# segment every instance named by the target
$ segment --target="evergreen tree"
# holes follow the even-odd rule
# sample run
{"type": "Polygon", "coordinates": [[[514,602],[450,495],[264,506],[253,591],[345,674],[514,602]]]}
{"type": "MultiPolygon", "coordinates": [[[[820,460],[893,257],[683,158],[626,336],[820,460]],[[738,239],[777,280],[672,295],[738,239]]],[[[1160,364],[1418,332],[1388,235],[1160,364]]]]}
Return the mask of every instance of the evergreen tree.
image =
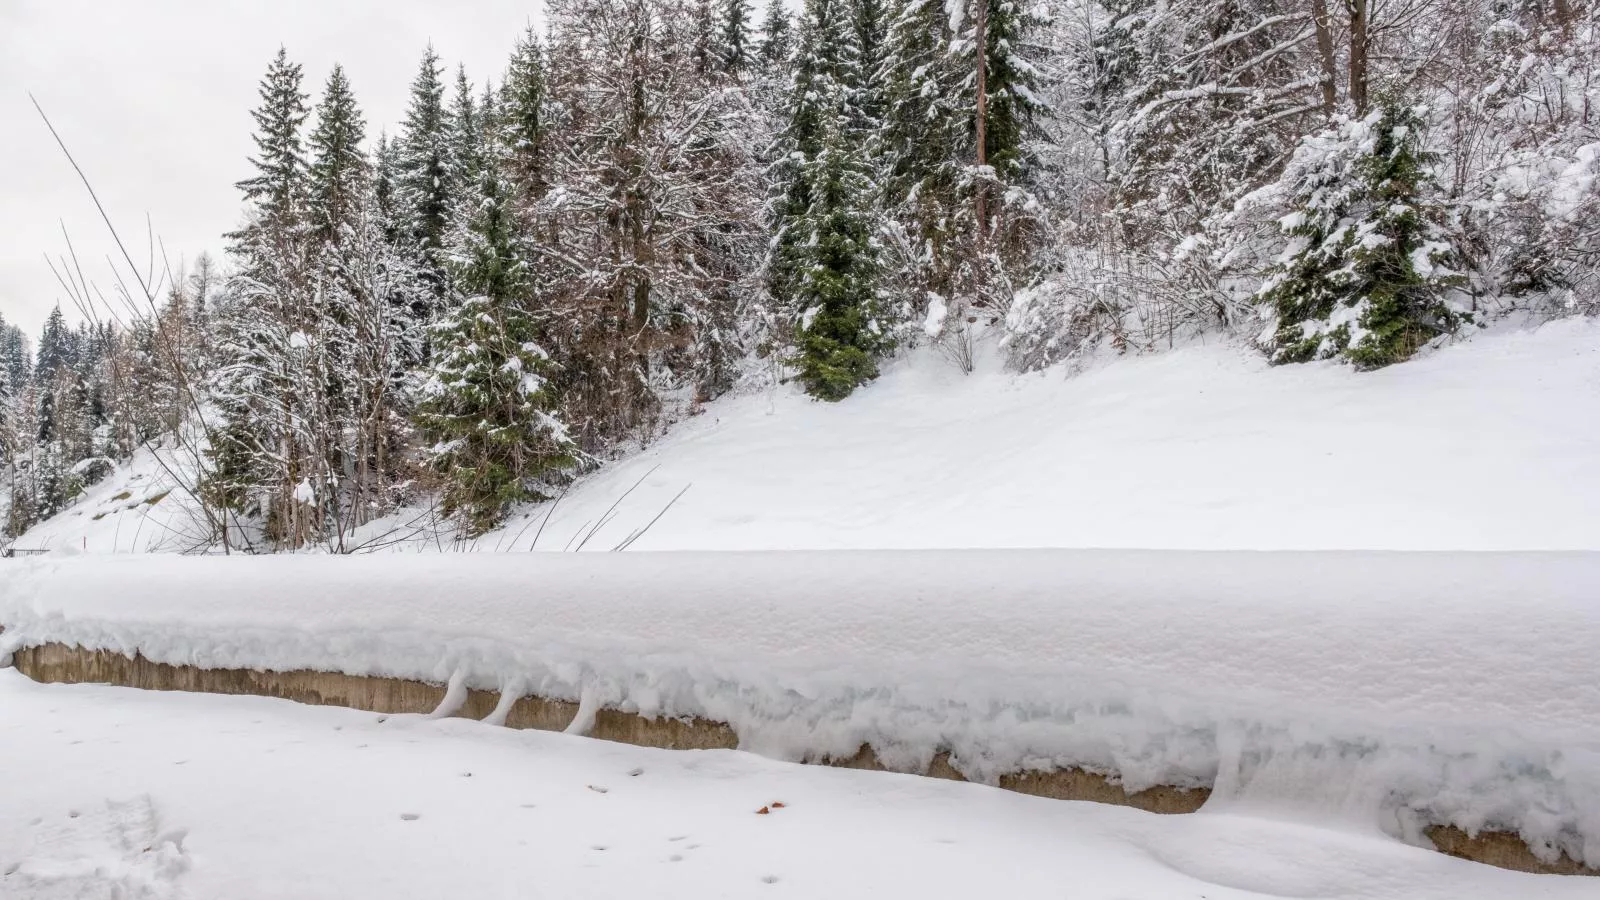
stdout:
{"type": "Polygon", "coordinates": [[[286,49],[280,47],[259,88],[261,104],[252,114],[257,126],[254,138],[258,153],[250,160],[257,174],[238,184],[252,215],[246,227],[231,235],[235,250],[252,274],[273,267],[264,260],[268,256],[285,256],[291,243],[300,237],[305,186],[306,166],[302,150],[301,129],[308,115],[307,95],[302,92],[302,68],[288,61],[286,49]]]}
{"type": "Polygon", "coordinates": [[[1263,337],[1272,349],[1273,361],[1283,363],[1342,356],[1364,370],[1404,361],[1427,342],[1458,327],[1463,317],[1448,303],[1447,294],[1461,279],[1447,267],[1455,255],[1434,198],[1436,187],[1429,169],[1434,159],[1420,144],[1424,123],[1416,109],[1388,101],[1362,121],[1340,123],[1329,133],[1306,140],[1285,175],[1293,189],[1297,210],[1282,221],[1291,242],[1258,295],[1275,323],[1263,337]]]}
{"type": "Polygon", "coordinates": [[[457,67],[454,95],[447,111],[447,128],[451,149],[450,168],[454,182],[461,188],[453,192],[462,197],[463,202],[471,203],[471,187],[477,184],[484,149],[483,142],[482,113],[463,65],[457,67]]]}
{"type": "Polygon", "coordinates": [[[366,188],[371,169],[361,147],[365,137],[365,123],[342,67],[336,64],[330,75],[317,111],[317,124],[309,139],[312,159],[309,166],[308,203],[313,239],[320,245],[338,241],[342,232],[354,225],[366,188]]]}
{"type": "Polygon", "coordinates": [[[767,10],[762,29],[762,40],[759,51],[760,60],[768,70],[785,68],[788,64],[792,50],[790,17],[784,0],[769,0],[767,10]]]}
{"type": "Polygon", "coordinates": [[[431,46],[426,51],[412,86],[407,116],[393,151],[393,206],[404,237],[418,253],[422,271],[433,296],[430,302],[412,312],[420,323],[426,321],[445,292],[444,244],[454,203],[452,190],[457,182],[452,167],[454,147],[444,105],[444,87],[439,59],[431,46]]]}
{"type": "Polygon", "coordinates": [[[717,24],[717,11],[713,0],[693,0],[693,38],[692,51],[696,73],[701,76],[708,76],[719,68],[721,53],[720,40],[721,36],[717,24]]]}
{"type": "Polygon", "coordinates": [[[42,384],[49,383],[61,372],[75,369],[77,365],[76,343],[73,332],[66,324],[59,304],[52,309],[41,332],[37,351],[34,378],[42,384]]]}
{"type": "Polygon", "coordinates": [[[814,208],[813,179],[806,175],[807,167],[822,153],[826,128],[843,128],[842,138],[853,141],[866,137],[858,129],[863,124],[856,101],[861,83],[857,43],[858,33],[848,0],[808,0],[794,65],[785,126],[775,148],[772,181],[777,193],[773,201],[774,235],[767,267],[768,288],[782,306],[795,310],[795,290],[809,234],[802,223],[814,208]]]}
{"type": "Polygon", "coordinates": [[[0,325],[0,367],[5,367],[14,390],[20,393],[30,380],[32,368],[31,352],[27,338],[22,329],[14,325],[0,325]]]}
{"type": "Polygon", "coordinates": [[[549,178],[546,147],[547,104],[544,53],[537,35],[531,27],[517,45],[501,91],[499,107],[500,141],[506,150],[505,171],[519,205],[525,206],[543,196],[549,178]]]}
{"type": "Polygon", "coordinates": [[[872,171],[860,133],[858,23],[849,15],[851,7],[840,0],[810,0],[802,35],[787,139],[800,190],[792,190],[787,201],[805,197],[804,210],[788,207],[779,234],[790,270],[787,299],[798,321],[798,368],[807,392],[820,399],[838,401],[877,375],[877,357],[887,346],[878,317],[878,227],[872,171]]]}
{"type": "Polygon", "coordinates": [[[722,31],[720,45],[722,70],[736,77],[748,67],[752,52],[750,41],[750,9],[747,0],[723,0],[722,19],[722,31]]]}
{"type": "Polygon", "coordinates": [[[437,353],[416,418],[421,433],[435,444],[426,453],[429,464],[446,481],[441,504],[445,514],[459,519],[468,535],[476,536],[499,524],[514,503],[547,499],[577,463],[575,445],[557,414],[548,378],[550,358],[541,346],[536,321],[528,309],[533,286],[517,250],[506,188],[491,165],[480,175],[477,208],[452,251],[457,285],[470,296],[432,331],[437,353]]]}
{"type": "MultiPolygon", "coordinates": [[[[986,102],[984,158],[998,180],[1011,184],[1020,178],[1027,162],[1027,140],[1037,134],[1036,121],[1048,111],[1041,99],[1040,72],[1028,55],[1032,34],[1044,24],[1028,5],[1006,0],[967,0],[967,19],[959,30],[962,38],[954,45],[969,74],[976,71],[976,3],[986,3],[984,62],[986,102]]],[[[963,80],[968,94],[967,112],[969,143],[976,143],[977,115],[975,76],[963,80]]]]}

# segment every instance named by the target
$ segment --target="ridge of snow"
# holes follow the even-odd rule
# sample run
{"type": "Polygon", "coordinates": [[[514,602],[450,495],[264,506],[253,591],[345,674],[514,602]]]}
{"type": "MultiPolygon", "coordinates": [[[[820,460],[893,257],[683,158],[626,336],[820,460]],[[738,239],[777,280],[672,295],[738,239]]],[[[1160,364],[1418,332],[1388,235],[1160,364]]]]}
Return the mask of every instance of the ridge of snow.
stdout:
{"type": "Polygon", "coordinates": [[[1024,768],[1076,766],[1119,775],[1127,786],[1216,784],[1215,808],[1264,807],[1375,826],[1415,841],[1428,821],[1516,830],[1536,848],[1560,848],[1577,859],[1600,859],[1600,685],[1593,677],[1593,648],[1600,644],[1600,553],[1229,553],[1043,550],[807,553],[496,554],[250,557],[76,557],[17,563],[0,586],[0,651],[54,641],[200,667],[317,670],[445,681],[488,690],[515,683],[540,696],[607,705],[652,716],[698,716],[731,724],[745,749],[784,759],[849,755],[868,742],[892,768],[920,769],[942,748],[976,781],[1024,768]]]}

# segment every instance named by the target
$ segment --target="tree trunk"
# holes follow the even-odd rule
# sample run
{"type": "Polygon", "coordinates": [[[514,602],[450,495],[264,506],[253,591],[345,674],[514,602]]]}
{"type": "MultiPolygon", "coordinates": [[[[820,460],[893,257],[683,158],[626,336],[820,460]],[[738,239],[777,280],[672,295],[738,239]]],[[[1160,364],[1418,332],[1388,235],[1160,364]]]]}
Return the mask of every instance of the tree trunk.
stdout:
{"type": "Polygon", "coordinates": [[[981,289],[985,266],[982,258],[985,254],[988,225],[987,194],[987,178],[983,170],[987,165],[986,129],[987,109],[987,37],[988,0],[974,0],[976,7],[974,26],[976,53],[976,158],[980,179],[975,189],[976,238],[979,278],[981,289]]]}
{"type": "Polygon", "coordinates": [[[1326,0],[1311,0],[1311,8],[1316,42],[1322,69],[1321,88],[1324,115],[1330,117],[1336,112],[1338,99],[1337,84],[1337,68],[1332,35],[1332,24],[1326,0]]]}
{"type": "Polygon", "coordinates": [[[1368,23],[1369,0],[1345,0],[1350,26],[1349,78],[1349,94],[1357,116],[1364,116],[1368,108],[1368,74],[1369,66],[1368,23]]]}

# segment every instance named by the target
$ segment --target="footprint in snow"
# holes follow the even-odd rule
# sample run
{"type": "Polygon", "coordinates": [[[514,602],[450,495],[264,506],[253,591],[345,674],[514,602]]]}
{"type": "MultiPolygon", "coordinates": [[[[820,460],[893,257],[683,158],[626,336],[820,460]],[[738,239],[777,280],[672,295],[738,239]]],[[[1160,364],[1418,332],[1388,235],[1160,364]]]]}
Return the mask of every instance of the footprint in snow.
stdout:
{"type": "Polygon", "coordinates": [[[415,813],[400,813],[400,818],[405,821],[415,821],[420,819],[420,815],[415,813]]]}
{"type": "Polygon", "coordinates": [[[148,900],[166,900],[180,896],[179,878],[190,868],[184,845],[187,834],[183,829],[164,829],[153,802],[147,794],[125,802],[106,801],[102,807],[84,811],[72,810],[65,819],[37,822],[19,861],[5,867],[5,896],[41,897],[136,897],[148,900]]]}

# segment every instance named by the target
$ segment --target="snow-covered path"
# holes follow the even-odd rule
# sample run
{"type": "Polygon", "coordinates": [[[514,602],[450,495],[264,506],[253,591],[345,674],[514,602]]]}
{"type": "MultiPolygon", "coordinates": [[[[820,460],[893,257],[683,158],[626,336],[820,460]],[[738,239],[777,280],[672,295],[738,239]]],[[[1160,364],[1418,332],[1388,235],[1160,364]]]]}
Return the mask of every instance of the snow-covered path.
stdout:
{"type": "Polygon", "coordinates": [[[462,720],[391,717],[256,698],[149,693],[96,686],[42,686],[8,669],[0,681],[0,898],[27,898],[442,898],[972,897],[1257,900],[1262,897],[1387,898],[1593,898],[1593,880],[1509,873],[1409,847],[1383,836],[1238,815],[1153,816],[1128,809],[1053,801],[932,779],[784,764],[741,753],[658,751],[550,733],[509,731],[462,720]]]}

